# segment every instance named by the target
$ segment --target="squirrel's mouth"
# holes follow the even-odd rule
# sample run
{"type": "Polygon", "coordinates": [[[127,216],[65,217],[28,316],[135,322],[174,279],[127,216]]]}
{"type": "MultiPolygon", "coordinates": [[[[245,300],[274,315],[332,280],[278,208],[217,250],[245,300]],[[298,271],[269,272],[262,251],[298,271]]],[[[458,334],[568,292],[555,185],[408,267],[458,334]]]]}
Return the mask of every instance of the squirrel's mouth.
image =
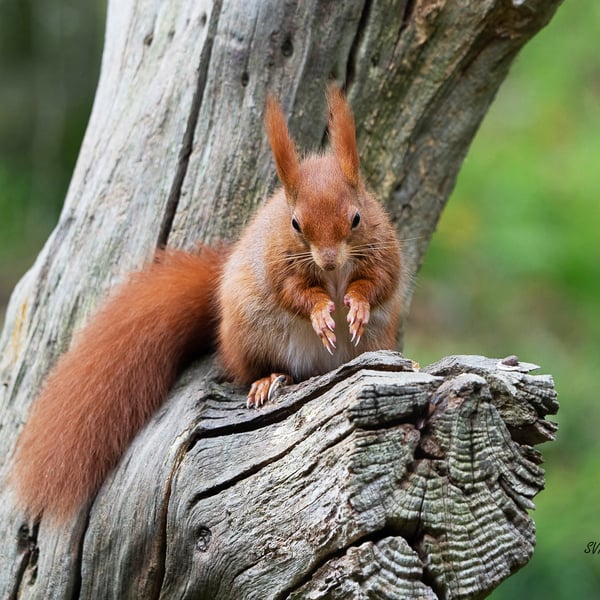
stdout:
{"type": "Polygon", "coordinates": [[[347,259],[347,252],[343,246],[341,247],[336,247],[318,248],[312,247],[311,251],[315,264],[321,269],[325,271],[333,271],[342,267],[345,263],[347,259]]]}

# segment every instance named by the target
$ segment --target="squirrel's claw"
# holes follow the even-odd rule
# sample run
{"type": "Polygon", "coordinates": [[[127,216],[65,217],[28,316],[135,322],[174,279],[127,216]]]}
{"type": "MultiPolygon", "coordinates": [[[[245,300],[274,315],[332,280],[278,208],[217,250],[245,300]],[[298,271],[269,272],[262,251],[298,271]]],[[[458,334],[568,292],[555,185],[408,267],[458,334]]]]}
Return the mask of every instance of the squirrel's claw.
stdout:
{"type": "Polygon", "coordinates": [[[293,381],[289,374],[273,373],[270,376],[259,379],[253,383],[247,396],[246,408],[258,408],[265,404],[273,400],[283,386],[291,384],[293,381]]]}
{"type": "MultiPolygon", "coordinates": [[[[273,379],[269,387],[267,397],[267,402],[271,402],[276,396],[279,392],[282,387],[292,382],[289,376],[283,374],[279,374],[279,375],[273,379]]],[[[272,374],[271,378],[274,376],[272,374]]]]}
{"type": "Polygon", "coordinates": [[[357,347],[364,331],[364,327],[368,324],[370,316],[370,305],[366,300],[358,298],[353,294],[349,293],[344,298],[344,303],[349,309],[347,317],[347,321],[349,325],[349,329],[351,336],[351,342],[357,347]]]}
{"type": "Polygon", "coordinates": [[[314,330],[320,338],[326,350],[332,355],[336,347],[336,337],[334,333],[335,323],[330,314],[335,310],[335,304],[331,301],[317,303],[311,314],[311,323],[314,330]]]}
{"type": "Polygon", "coordinates": [[[335,340],[336,340],[335,336],[333,336],[328,334],[325,334],[321,335],[321,340],[325,348],[329,353],[329,354],[333,355],[333,350],[336,349],[335,340]]]}

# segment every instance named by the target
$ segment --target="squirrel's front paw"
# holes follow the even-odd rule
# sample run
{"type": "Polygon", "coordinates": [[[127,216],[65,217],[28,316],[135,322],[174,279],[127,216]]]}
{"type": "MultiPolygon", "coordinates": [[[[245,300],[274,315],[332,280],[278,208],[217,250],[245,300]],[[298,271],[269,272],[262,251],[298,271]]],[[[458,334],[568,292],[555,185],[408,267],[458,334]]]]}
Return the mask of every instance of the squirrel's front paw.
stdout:
{"type": "Polygon", "coordinates": [[[335,310],[335,304],[331,301],[323,301],[317,303],[313,309],[310,316],[312,325],[314,330],[320,338],[327,351],[332,355],[335,348],[336,337],[334,333],[335,323],[330,314],[335,310]]]}
{"type": "Polygon", "coordinates": [[[347,321],[349,324],[349,329],[351,336],[351,340],[355,346],[358,346],[366,325],[369,321],[370,313],[370,307],[369,302],[351,293],[347,293],[344,298],[344,303],[349,309],[347,317],[347,321]]]}

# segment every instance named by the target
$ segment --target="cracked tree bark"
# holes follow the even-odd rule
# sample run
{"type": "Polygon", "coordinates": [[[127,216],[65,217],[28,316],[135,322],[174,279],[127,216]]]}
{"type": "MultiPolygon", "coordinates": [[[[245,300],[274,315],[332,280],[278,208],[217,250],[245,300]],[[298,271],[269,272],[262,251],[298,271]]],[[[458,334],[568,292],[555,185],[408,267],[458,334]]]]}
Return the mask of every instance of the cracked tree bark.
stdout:
{"type": "MultiPolygon", "coordinates": [[[[542,418],[557,409],[550,379],[518,372],[501,372],[483,360],[455,359],[414,374],[398,356],[376,355],[295,389],[278,404],[259,412],[242,411],[236,391],[216,386],[203,362],[187,372],[161,411],[135,441],[90,508],[61,531],[22,520],[4,486],[0,492],[0,596],[31,598],[102,597],[308,598],[445,596],[472,597],[485,594],[530,557],[535,533],[526,511],[543,483],[539,454],[529,446],[551,438],[554,427],[542,418]]],[[[0,448],[3,478],[17,435],[43,377],[106,290],[151,256],[156,243],[188,248],[196,241],[232,237],[276,181],[262,126],[262,110],[267,89],[279,94],[300,147],[313,149],[323,143],[326,119],[324,87],[330,76],[345,84],[355,113],[364,177],[391,214],[402,237],[408,274],[417,270],[472,138],[518,50],[549,20],[561,0],[412,0],[275,2],[139,0],[127,3],[109,2],[105,51],[95,104],[59,224],[12,297],[1,339],[0,448]]],[[[407,287],[405,312],[412,292],[407,287]]]]}

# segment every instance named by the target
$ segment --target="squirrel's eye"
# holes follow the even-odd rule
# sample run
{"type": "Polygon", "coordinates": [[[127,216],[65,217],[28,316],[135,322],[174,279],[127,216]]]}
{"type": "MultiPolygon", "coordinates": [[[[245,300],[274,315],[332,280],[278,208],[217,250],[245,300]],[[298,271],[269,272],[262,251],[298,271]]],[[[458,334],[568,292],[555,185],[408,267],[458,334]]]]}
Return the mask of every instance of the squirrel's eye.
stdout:
{"type": "Polygon", "coordinates": [[[293,228],[299,233],[301,233],[301,228],[296,218],[292,218],[292,222],[291,223],[293,228]]]}
{"type": "Polygon", "coordinates": [[[353,218],[351,225],[352,229],[354,229],[359,225],[360,221],[360,215],[357,211],[353,218]]]}

